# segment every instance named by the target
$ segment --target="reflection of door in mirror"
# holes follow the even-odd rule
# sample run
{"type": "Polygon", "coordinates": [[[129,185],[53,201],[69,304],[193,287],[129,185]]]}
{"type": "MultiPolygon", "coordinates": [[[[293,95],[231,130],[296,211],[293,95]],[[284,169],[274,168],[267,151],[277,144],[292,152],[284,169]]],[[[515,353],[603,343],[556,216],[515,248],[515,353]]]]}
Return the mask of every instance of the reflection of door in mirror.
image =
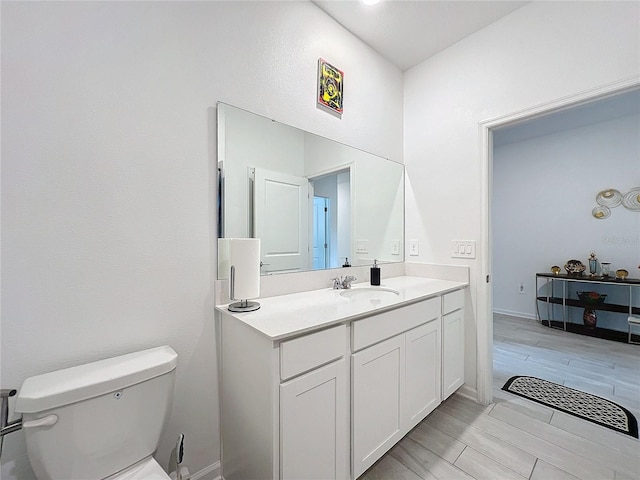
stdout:
{"type": "Polygon", "coordinates": [[[253,168],[253,226],[254,236],[261,239],[261,251],[262,273],[268,274],[300,271],[309,269],[309,231],[308,227],[309,197],[309,183],[307,179],[259,168],[253,168]]]}

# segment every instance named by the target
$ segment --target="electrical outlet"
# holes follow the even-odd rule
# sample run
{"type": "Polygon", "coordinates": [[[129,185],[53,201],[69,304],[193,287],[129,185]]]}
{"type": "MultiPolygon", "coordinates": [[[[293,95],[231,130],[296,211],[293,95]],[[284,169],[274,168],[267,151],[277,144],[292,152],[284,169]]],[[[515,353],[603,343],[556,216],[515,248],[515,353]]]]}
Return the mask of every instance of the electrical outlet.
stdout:
{"type": "Polygon", "coordinates": [[[412,256],[418,256],[419,254],[419,241],[417,240],[410,240],[409,243],[409,255],[412,256]]]}
{"type": "Polygon", "coordinates": [[[399,255],[400,251],[400,241],[398,240],[394,240],[392,241],[391,250],[391,254],[394,255],[399,255]]]}

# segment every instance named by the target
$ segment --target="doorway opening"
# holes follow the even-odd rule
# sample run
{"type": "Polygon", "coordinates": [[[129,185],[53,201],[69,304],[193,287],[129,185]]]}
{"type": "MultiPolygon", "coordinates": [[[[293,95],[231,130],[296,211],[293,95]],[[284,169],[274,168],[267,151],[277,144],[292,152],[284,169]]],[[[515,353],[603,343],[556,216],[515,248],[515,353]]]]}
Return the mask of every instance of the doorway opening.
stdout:
{"type": "Polygon", "coordinates": [[[494,310],[493,299],[494,269],[493,271],[494,233],[492,229],[492,207],[494,187],[494,166],[493,162],[494,144],[494,132],[518,125],[550,115],[638,89],[640,85],[637,78],[625,80],[573,96],[552,102],[523,111],[480,123],[481,156],[483,165],[482,197],[483,205],[483,236],[485,240],[482,253],[481,279],[478,283],[478,316],[477,345],[478,349],[477,366],[477,391],[478,401],[487,404],[491,402],[493,395],[493,316],[494,310]]]}
{"type": "Polygon", "coordinates": [[[312,229],[310,233],[312,240],[313,259],[312,264],[312,269],[336,268],[342,265],[340,261],[350,256],[351,239],[351,187],[350,168],[331,172],[309,179],[313,194],[312,211],[312,229]]]}

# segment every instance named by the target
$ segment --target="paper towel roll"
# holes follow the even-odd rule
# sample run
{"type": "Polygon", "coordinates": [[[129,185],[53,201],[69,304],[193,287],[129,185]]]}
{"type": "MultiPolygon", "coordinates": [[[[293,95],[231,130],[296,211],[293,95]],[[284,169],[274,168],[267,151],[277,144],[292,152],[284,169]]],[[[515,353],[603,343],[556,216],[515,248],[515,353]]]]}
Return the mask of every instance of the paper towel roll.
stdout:
{"type": "Polygon", "coordinates": [[[230,285],[230,292],[233,292],[232,300],[241,300],[256,298],[260,296],[260,239],[256,238],[235,238],[230,240],[230,266],[235,267],[235,281],[233,285],[230,285]]]}

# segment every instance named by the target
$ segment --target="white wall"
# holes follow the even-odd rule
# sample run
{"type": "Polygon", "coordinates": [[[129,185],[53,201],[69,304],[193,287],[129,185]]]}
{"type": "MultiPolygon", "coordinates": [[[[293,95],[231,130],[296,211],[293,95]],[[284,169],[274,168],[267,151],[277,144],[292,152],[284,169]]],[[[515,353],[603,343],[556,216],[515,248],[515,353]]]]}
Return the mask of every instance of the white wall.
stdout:
{"type": "MultiPolygon", "coordinates": [[[[397,161],[402,161],[402,73],[351,36],[310,2],[2,2],[2,334],[1,369],[2,387],[18,387],[31,375],[165,343],[172,345],[179,354],[174,410],[157,456],[165,468],[178,432],[186,433],[186,462],[195,473],[219,461],[219,429],[213,301],[216,249],[215,237],[216,101],[223,101],[397,161]],[[317,60],[321,56],[345,71],[345,111],[341,120],[315,107],[317,60]]],[[[6,437],[2,461],[2,479],[32,479],[22,432],[6,437]]]]}
{"type": "Polygon", "coordinates": [[[479,280],[484,280],[482,249],[482,159],[479,122],[506,115],[605,85],[640,73],[640,5],[636,2],[533,2],[498,21],[406,72],[404,94],[404,151],[407,174],[406,213],[406,239],[420,239],[420,256],[409,258],[413,261],[445,264],[468,265],[471,271],[472,308],[468,309],[466,321],[467,342],[466,381],[473,388],[476,384],[476,346],[477,324],[487,325],[484,311],[477,311],[479,280]],[[475,260],[451,259],[452,239],[476,239],[478,256],[475,260]]]}
{"type": "MultiPolygon", "coordinates": [[[[640,115],[627,115],[619,118],[504,145],[493,149],[493,200],[492,204],[494,300],[494,311],[535,318],[535,272],[549,272],[552,265],[564,266],[568,259],[577,259],[587,266],[590,251],[595,251],[599,260],[612,262],[611,269],[626,268],[634,278],[640,275],[636,268],[640,263],[640,213],[628,210],[621,206],[611,209],[611,216],[603,221],[591,215],[597,193],[607,188],[615,188],[624,193],[635,186],[640,186],[640,115]],[[525,285],[524,294],[519,293],[520,282],[525,285]]],[[[611,321],[620,320],[619,325],[609,324],[607,328],[627,329],[626,317],[612,316],[611,321]]],[[[599,316],[599,326],[605,326],[605,312],[599,316]]]]}
{"type": "Polygon", "coordinates": [[[339,233],[336,240],[338,247],[337,254],[337,258],[333,258],[334,251],[332,254],[332,260],[336,265],[341,266],[342,259],[350,255],[351,237],[351,180],[349,172],[345,172],[338,175],[337,188],[337,199],[338,203],[341,207],[338,212],[337,217],[337,230],[339,233]]]}

